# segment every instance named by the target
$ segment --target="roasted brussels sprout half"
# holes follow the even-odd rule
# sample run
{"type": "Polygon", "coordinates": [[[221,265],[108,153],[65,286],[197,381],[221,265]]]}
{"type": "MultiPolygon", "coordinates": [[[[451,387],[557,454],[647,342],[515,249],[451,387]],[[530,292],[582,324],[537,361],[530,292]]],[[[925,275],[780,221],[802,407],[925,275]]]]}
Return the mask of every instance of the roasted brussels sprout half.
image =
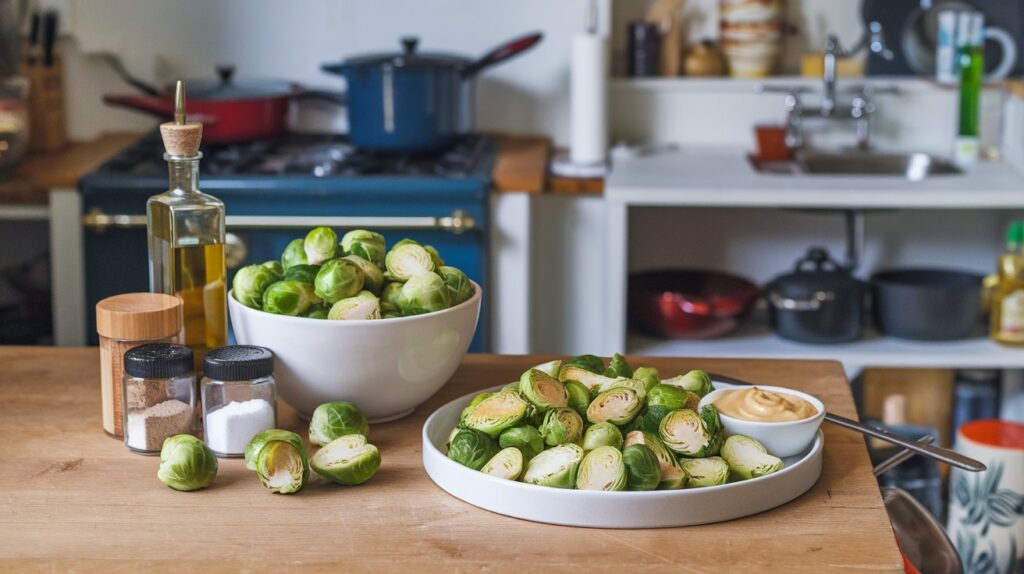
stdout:
{"type": "Polygon", "coordinates": [[[618,427],[608,422],[601,422],[588,427],[585,432],[582,445],[585,451],[590,451],[602,446],[610,446],[619,449],[622,447],[623,437],[621,432],[618,427]]]}
{"type": "Polygon", "coordinates": [[[544,440],[541,434],[537,428],[531,425],[522,425],[504,430],[499,437],[499,447],[504,448],[514,447],[522,451],[525,460],[531,459],[544,450],[545,446],[544,440]]]}
{"type": "Polygon", "coordinates": [[[646,388],[643,382],[638,380],[626,378],[618,378],[611,382],[606,387],[601,389],[601,392],[621,388],[628,388],[633,390],[637,395],[642,403],[646,401],[646,388]]]}
{"type": "Polygon", "coordinates": [[[364,279],[363,284],[364,289],[371,292],[376,295],[381,292],[384,282],[383,273],[377,265],[368,260],[356,255],[349,255],[342,258],[355,264],[362,271],[364,279]]]}
{"type": "Polygon", "coordinates": [[[667,490],[681,488],[686,484],[687,476],[680,466],[675,457],[657,435],[639,430],[633,430],[626,435],[624,441],[624,448],[637,444],[648,446],[658,459],[661,472],[661,481],[658,488],[667,490]]]}
{"type": "Polygon", "coordinates": [[[381,464],[381,455],[376,446],[368,443],[366,437],[361,434],[349,434],[335,439],[325,445],[314,454],[310,460],[310,467],[321,476],[333,482],[345,485],[354,486],[364,483],[375,475],[381,464]]]}
{"type": "Polygon", "coordinates": [[[685,470],[689,477],[686,488],[695,488],[713,486],[724,484],[728,481],[730,472],[729,467],[725,460],[718,456],[704,458],[686,459],[680,462],[681,467],[685,470]]]}
{"type": "Polygon", "coordinates": [[[283,278],[284,272],[284,268],[279,260],[270,260],[262,263],[261,265],[265,267],[276,275],[279,279],[283,278]]]}
{"type": "Polygon", "coordinates": [[[283,315],[298,316],[307,312],[312,305],[320,302],[311,285],[297,281],[287,280],[282,280],[269,285],[263,294],[262,309],[266,312],[283,315]]]}
{"type": "Polygon", "coordinates": [[[532,367],[532,369],[538,370],[551,377],[557,379],[562,362],[561,360],[554,360],[532,367]]]}
{"type": "Polygon", "coordinates": [[[386,251],[386,245],[385,238],[380,234],[372,231],[357,229],[345,233],[340,242],[340,247],[345,255],[356,255],[375,264],[379,267],[383,267],[386,251]]]}
{"type": "Polygon", "coordinates": [[[625,489],[627,485],[627,472],[622,453],[619,449],[611,446],[603,446],[586,453],[580,464],[577,475],[576,488],[580,490],[615,491],[620,491],[625,489]]]}
{"type": "Polygon", "coordinates": [[[291,241],[286,247],[281,256],[281,263],[282,267],[285,272],[294,265],[305,264],[309,264],[304,249],[304,239],[299,238],[291,241]]]}
{"type": "Polygon", "coordinates": [[[661,481],[661,466],[658,458],[650,448],[643,444],[633,444],[622,449],[622,456],[626,469],[627,480],[626,489],[634,491],[644,491],[656,489],[661,481]]]}
{"type": "Polygon", "coordinates": [[[732,435],[726,439],[721,449],[721,457],[727,464],[732,474],[738,478],[744,480],[763,476],[774,473],[783,468],[784,464],[782,460],[768,453],[764,446],[755,439],[742,435],[732,435]]]}
{"type": "Polygon", "coordinates": [[[670,412],[663,418],[659,426],[659,436],[669,449],[682,456],[694,458],[700,458],[717,454],[716,433],[710,429],[703,418],[694,411],[689,409],[679,409],[670,412]]]}
{"type": "Polygon", "coordinates": [[[621,387],[611,389],[598,394],[587,408],[587,420],[592,423],[607,422],[617,425],[623,425],[633,420],[639,413],[644,404],[636,392],[630,388],[621,387]]]}
{"type": "Polygon", "coordinates": [[[306,447],[300,436],[292,432],[278,429],[272,429],[256,434],[246,447],[245,454],[246,467],[256,471],[263,485],[272,492],[283,494],[295,493],[302,489],[308,481],[309,465],[306,447]]]}
{"type": "Polygon", "coordinates": [[[522,374],[519,384],[519,391],[541,414],[552,408],[568,406],[568,392],[563,384],[554,378],[537,369],[530,369],[522,374]]]}
{"type": "Polygon", "coordinates": [[[411,242],[407,243],[399,242],[393,246],[386,256],[385,263],[388,274],[394,281],[405,282],[417,275],[435,271],[435,265],[429,253],[421,246],[411,242]]]}
{"type": "Polygon", "coordinates": [[[621,377],[628,378],[633,378],[633,370],[623,356],[617,353],[615,353],[610,360],[606,369],[604,375],[611,378],[617,378],[621,377]]]}
{"type": "Polygon", "coordinates": [[[332,304],[343,299],[355,296],[363,289],[365,276],[359,266],[351,261],[344,259],[332,259],[321,266],[314,282],[316,295],[326,302],[332,304]]]}
{"type": "Polygon", "coordinates": [[[332,320],[375,320],[381,318],[380,302],[374,294],[368,291],[361,291],[357,295],[340,300],[334,303],[328,312],[327,319],[332,320]]]}
{"type": "Polygon", "coordinates": [[[381,303],[381,308],[384,313],[394,312],[400,314],[399,300],[404,283],[391,282],[385,283],[379,296],[381,303]]]}
{"type": "Polygon", "coordinates": [[[319,265],[334,258],[337,252],[338,240],[336,233],[330,228],[321,226],[315,228],[308,232],[304,240],[303,247],[308,264],[319,265]]]}
{"type": "Polygon", "coordinates": [[[568,394],[568,406],[576,411],[580,416],[585,418],[587,409],[590,403],[590,392],[582,383],[572,380],[564,381],[564,386],[568,394]]]}
{"type": "Polygon", "coordinates": [[[566,364],[561,367],[558,379],[564,382],[572,380],[582,383],[592,395],[608,389],[615,379],[594,373],[576,365],[566,364]]]}
{"type": "Polygon", "coordinates": [[[451,440],[448,450],[447,456],[462,465],[475,470],[479,470],[497,453],[499,449],[495,440],[485,433],[474,429],[462,428],[451,440]]]}
{"type": "Polygon", "coordinates": [[[648,392],[654,387],[661,383],[659,374],[656,368],[649,367],[639,367],[634,372],[632,378],[643,381],[648,392]]]}
{"type": "Polygon", "coordinates": [[[218,461],[212,450],[200,440],[192,435],[182,434],[165,438],[160,453],[160,464],[157,475],[159,480],[168,487],[181,491],[192,491],[210,486],[214,480],[218,471],[218,461]]]}
{"type": "Polygon", "coordinates": [[[343,401],[322,403],[314,411],[310,420],[309,431],[310,442],[319,446],[323,446],[340,437],[347,435],[356,434],[368,437],[370,428],[366,418],[357,406],[349,402],[343,401]]]}
{"type": "Polygon", "coordinates": [[[605,366],[603,361],[598,357],[594,355],[580,355],[569,360],[566,364],[568,366],[575,366],[596,374],[603,374],[605,371],[605,366]]]}
{"type": "Polygon", "coordinates": [[[404,316],[420,315],[445,309],[450,306],[450,299],[448,290],[442,278],[435,273],[429,271],[420,273],[408,279],[402,287],[398,299],[398,306],[404,316]]]}
{"type": "Polygon", "coordinates": [[[327,319],[330,308],[321,304],[313,304],[302,316],[307,318],[318,319],[327,319]]]}
{"type": "Polygon", "coordinates": [[[641,419],[641,427],[646,431],[658,434],[661,421],[671,411],[682,409],[690,409],[696,411],[700,400],[696,394],[678,387],[663,384],[659,384],[651,389],[647,397],[647,408],[641,419]]]}
{"type": "Polygon", "coordinates": [[[546,444],[550,446],[555,446],[568,443],[578,444],[582,441],[584,426],[583,420],[578,413],[567,407],[558,407],[547,411],[539,430],[546,444]]]}
{"type": "Polygon", "coordinates": [[[529,461],[522,478],[525,483],[558,488],[572,489],[576,484],[577,472],[584,455],[584,451],[580,446],[573,444],[563,444],[541,452],[529,461]]]}
{"type": "Polygon", "coordinates": [[[494,392],[484,392],[476,395],[472,398],[470,402],[460,413],[460,427],[464,422],[467,415],[481,402],[487,398],[494,395],[494,392]]]}
{"type": "Polygon", "coordinates": [[[232,294],[236,301],[250,308],[258,309],[262,308],[263,294],[270,285],[278,281],[281,277],[272,270],[262,264],[256,264],[243,267],[236,272],[232,282],[232,294]]]}
{"type": "Polygon", "coordinates": [[[516,391],[502,391],[485,398],[472,408],[462,419],[463,426],[483,432],[496,439],[503,431],[516,425],[525,417],[532,413],[533,406],[516,391]]]}
{"type": "Polygon", "coordinates": [[[284,274],[283,278],[287,280],[294,280],[313,285],[316,277],[320,269],[320,266],[305,264],[297,264],[289,268],[284,274]]]}
{"type": "Polygon", "coordinates": [[[501,450],[490,459],[479,471],[500,478],[513,481],[517,480],[524,470],[524,455],[518,448],[512,447],[506,447],[501,450]]]}
{"type": "Polygon", "coordinates": [[[661,381],[664,384],[679,387],[696,393],[701,398],[713,390],[713,385],[711,379],[704,371],[695,369],[690,371],[685,374],[661,381]]]}

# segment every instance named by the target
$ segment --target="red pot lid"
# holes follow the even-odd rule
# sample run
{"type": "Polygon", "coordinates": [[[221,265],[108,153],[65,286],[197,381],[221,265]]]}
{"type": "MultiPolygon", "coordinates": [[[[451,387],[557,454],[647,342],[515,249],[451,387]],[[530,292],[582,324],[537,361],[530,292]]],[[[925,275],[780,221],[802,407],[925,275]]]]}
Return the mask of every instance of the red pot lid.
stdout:
{"type": "Polygon", "coordinates": [[[989,446],[1013,449],[1024,449],[1024,424],[1015,423],[1001,420],[990,419],[973,421],[963,424],[958,431],[966,438],[974,442],[989,446]]]}

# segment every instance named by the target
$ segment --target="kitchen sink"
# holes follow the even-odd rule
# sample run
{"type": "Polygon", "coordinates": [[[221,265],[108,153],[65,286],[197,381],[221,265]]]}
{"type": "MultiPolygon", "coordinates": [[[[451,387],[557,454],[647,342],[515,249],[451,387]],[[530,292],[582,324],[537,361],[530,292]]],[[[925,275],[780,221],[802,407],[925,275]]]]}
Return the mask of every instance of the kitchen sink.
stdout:
{"type": "Polygon", "coordinates": [[[759,172],[778,174],[838,175],[879,176],[901,176],[913,181],[923,180],[928,177],[959,174],[963,172],[948,160],[924,153],[888,153],[853,151],[846,152],[798,152],[793,162],[754,162],[759,172]]]}

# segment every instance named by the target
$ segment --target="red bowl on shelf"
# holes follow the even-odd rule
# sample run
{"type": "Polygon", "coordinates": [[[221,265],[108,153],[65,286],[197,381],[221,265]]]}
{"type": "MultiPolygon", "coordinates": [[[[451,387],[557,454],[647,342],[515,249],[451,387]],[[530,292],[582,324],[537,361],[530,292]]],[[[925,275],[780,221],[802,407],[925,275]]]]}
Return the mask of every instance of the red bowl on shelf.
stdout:
{"type": "Polygon", "coordinates": [[[630,323],[640,331],[663,338],[688,339],[705,339],[719,337],[734,331],[748,315],[759,297],[759,289],[755,283],[741,277],[711,270],[682,269],[650,271],[632,274],[629,279],[628,307],[630,323]]]}

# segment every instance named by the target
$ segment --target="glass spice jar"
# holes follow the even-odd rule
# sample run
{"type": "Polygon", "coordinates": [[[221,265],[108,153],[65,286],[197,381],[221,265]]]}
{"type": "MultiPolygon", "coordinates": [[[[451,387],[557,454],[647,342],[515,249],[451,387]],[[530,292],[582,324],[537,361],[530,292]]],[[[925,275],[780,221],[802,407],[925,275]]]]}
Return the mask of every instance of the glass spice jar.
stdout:
{"type": "Polygon", "coordinates": [[[196,378],[193,371],[193,353],[189,347],[177,344],[155,343],[134,347],[125,353],[124,362],[123,396],[124,414],[123,426],[126,446],[132,451],[150,455],[159,454],[165,439],[178,434],[192,434],[195,429],[195,400],[196,378]]]}
{"type": "Polygon", "coordinates": [[[204,436],[205,442],[218,457],[238,457],[244,455],[245,448],[255,434],[276,427],[276,383],[273,376],[274,356],[270,350],[263,347],[241,345],[222,347],[208,351],[204,358],[204,375],[201,384],[204,436]]]}
{"type": "Polygon", "coordinates": [[[106,433],[117,438],[123,438],[123,374],[124,354],[132,348],[148,343],[180,343],[182,335],[182,301],[175,296],[155,293],[127,293],[109,297],[98,302],[96,306],[96,326],[99,337],[101,388],[102,424],[106,433]]]}

